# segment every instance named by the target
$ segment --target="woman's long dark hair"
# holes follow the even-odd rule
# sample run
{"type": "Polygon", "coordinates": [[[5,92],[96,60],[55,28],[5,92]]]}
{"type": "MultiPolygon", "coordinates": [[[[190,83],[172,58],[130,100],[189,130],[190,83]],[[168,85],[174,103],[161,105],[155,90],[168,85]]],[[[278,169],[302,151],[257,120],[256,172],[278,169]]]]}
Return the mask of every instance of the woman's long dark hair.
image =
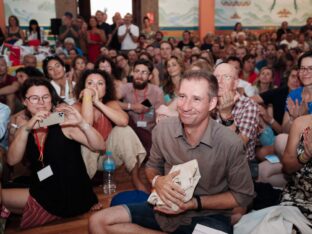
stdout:
{"type": "Polygon", "coordinates": [[[89,75],[93,74],[97,74],[103,77],[103,80],[105,80],[105,96],[104,96],[102,101],[104,104],[108,102],[113,100],[117,100],[116,95],[116,93],[114,83],[112,78],[106,71],[102,71],[97,69],[92,69],[94,70],[87,70],[83,72],[81,77],[75,87],[75,90],[74,90],[77,101],[81,92],[81,91],[85,89],[85,82],[89,75]]]}
{"type": "Polygon", "coordinates": [[[41,40],[40,28],[38,23],[37,20],[33,19],[31,19],[29,23],[29,27],[28,28],[30,34],[32,30],[31,25],[36,25],[36,29],[37,35],[38,40],[41,40]]]}
{"type": "Polygon", "coordinates": [[[55,60],[58,61],[65,69],[65,64],[63,60],[57,56],[50,56],[46,57],[43,61],[43,65],[42,66],[45,77],[50,79],[48,72],[48,64],[51,60],[55,60]]]}
{"type": "Polygon", "coordinates": [[[116,65],[111,58],[105,55],[103,55],[99,57],[98,58],[95,63],[94,67],[95,69],[99,69],[100,63],[108,62],[110,64],[112,72],[112,75],[114,79],[120,80],[122,79],[121,76],[121,69],[118,67],[116,65]]]}
{"type": "Polygon", "coordinates": [[[167,76],[166,81],[163,87],[163,90],[165,94],[169,94],[169,95],[171,98],[174,97],[174,92],[175,88],[172,80],[167,71],[168,62],[172,59],[175,59],[179,65],[181,69],[181,77],[184,71],[184,63],[179,59],[175,56],[171,56],[168,60],[165,61],[165,65],[166,71],[165,75],[167,76]]]}

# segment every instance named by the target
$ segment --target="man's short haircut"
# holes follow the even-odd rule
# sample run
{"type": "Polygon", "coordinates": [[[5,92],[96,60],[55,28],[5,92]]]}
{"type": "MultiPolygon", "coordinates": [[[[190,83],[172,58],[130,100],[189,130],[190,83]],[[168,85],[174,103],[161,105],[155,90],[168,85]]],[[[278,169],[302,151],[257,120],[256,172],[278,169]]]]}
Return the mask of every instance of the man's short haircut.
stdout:
{"type": "Polygon", "coordinates": [[[137,65],[143,65],[147,66],[150,73],[153,71],[154,67],[152,62],[148,60],[144,59],[140,59],[135,62],[133,67],[135,68],[137,65]]]}
{"type": "Polygon", "coordinates": [[[312,58],[312,51],[310,51],[312,50],[308,51],[301,55],[298,60],[298,66],[300,70],[301,64],[303,59],[308,57],[312,58]]]}
{"type": "Polygon", "coordinates": [[[169,41],[162,41],[160,44],[160,48],[162,44],[166,44],[170,45],[170,46],[173,51],[174,47],[169,41]]]}
{"type": "Polygon", "coordinates": [[[219,85],[218,87],[218,82],[215,76],[210,72],[203,70],[189,70],[185,72],[182,77],[181,80],[180,85],[183,81],[184,80],[206,80],[208,83],[209,88],[208,93],[209,100],[210,99],[216,97],[217,97],[218,93],[219,85]]]}
{"type": "Polygon", "coordinates": [[[238,57],[234,56],[229,56],[225,61],[225,63],[229,63],[229,61],[233,61],[238,62],[241,69],[242,69],[242,63],[240,59],[238,57]]]}

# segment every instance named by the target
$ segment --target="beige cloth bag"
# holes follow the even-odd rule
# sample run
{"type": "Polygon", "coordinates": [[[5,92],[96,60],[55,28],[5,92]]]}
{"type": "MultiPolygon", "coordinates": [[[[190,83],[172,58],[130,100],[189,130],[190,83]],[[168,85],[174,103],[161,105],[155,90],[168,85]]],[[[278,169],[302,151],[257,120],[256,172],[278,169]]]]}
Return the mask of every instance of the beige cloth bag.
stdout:
{"type": "MultiPolygon", "coordinates": [[[[180,174],[173,178],[173,182],[179,185],[185,192],[184,202],[186,202],[190,200],[193,196],[194,191],[196,186],[198,182],[201,177],[199,170],[198,163],[196,159],[192,160],[182,164],[176,165],[173,166],[170,171],[169,174],[175,171],[180,171],[180,174]]],[[[165,206],[165,203],[164,203],[156,192],[157,191],[153,191],[149,197],[148,202],[153,205],[160,206],[165,206]]],[[[174,203],[170,208],[174,211],[176,211],[180,208],[176,205],[174,203]]]]}

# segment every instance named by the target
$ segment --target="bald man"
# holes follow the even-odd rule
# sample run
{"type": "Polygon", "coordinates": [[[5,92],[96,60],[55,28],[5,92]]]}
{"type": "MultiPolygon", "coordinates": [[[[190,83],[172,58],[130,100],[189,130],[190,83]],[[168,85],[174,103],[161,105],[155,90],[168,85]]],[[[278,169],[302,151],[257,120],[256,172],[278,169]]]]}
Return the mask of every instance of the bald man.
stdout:
{"type": "Polygon", "coordinates": [[[240,136],[244,143],[246,147],[246,157],[250,160],[255,159],[255,149],[258,125],[259,125],[259,107],[254,101],[249,98],[239,94],[237,90],[238,84],[239,79],[236,71],[234,66],[230,64],[226,63],[222,63],[215,68],[214,74],[218,81],[219,86],[218,99],[217,114],[216,118],[218,122],[219,122],[230,129],[234,131],[240,136]]]}

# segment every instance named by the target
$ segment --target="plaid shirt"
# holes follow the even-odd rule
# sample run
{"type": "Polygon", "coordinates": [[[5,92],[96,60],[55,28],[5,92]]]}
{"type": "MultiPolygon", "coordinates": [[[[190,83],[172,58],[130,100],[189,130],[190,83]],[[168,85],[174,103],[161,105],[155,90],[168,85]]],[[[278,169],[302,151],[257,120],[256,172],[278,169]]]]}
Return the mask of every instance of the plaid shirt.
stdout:
{"type": "MultiPolygon", "coordinates": [[[[246,146],[246,154],[248,159],[251,160],[255,158],[255,149],[258,132],[259,118],[259,108],[257,104],[252,100],[249,98],[244,96],[240,96],[239,100],[236,102],[234,107],[232,111],[232,114],[234,118],[234,122],[235,124],[238,128],[241,134],[245,136],[249,139],[246,146]]],[[[221,118],[219,114],[217,114],[217,121],[221,123],[221,118]]]]}

